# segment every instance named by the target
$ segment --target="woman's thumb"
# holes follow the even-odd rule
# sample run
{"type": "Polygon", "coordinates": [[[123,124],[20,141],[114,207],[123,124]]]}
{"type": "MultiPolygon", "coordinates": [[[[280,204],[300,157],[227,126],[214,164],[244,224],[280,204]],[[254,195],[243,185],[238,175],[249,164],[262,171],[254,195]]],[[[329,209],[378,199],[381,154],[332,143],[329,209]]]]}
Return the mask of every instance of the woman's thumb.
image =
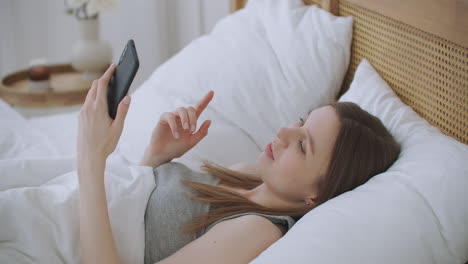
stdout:
{"type": "Polygon", "coordinates": [[[211,124],[211,120],[208,120],[204,121],[197,132],[193,135],[194,137],[194,142],[193,146],[194,146],[198,143],[208,134],[208,128],[209,128],[211,124]]]}
{"type": "Polygon", "coordinates": [[[127,114],[130,105],[131,97],[127,95],[121,101],[118,106],[117,113],[114,121],[117,125],[118,123],[123,129],[123,124],[127,114]]]}

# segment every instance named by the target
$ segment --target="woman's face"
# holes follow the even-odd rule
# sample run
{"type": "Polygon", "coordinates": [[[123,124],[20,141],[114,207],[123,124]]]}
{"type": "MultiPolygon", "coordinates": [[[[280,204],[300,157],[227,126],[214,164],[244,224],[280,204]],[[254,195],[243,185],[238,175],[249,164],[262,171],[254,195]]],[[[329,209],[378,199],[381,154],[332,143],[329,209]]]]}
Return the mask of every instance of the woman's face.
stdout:
{"type": "Polygon", "coordinates": [[[340,127],[340,122],[334,108],[330,106],[324,106],[313,111],[305,118],[287,127],[280,128],[274,141],[267,145],[264,152],[262,152],[257,161],[257,169],[264,183],[268,188],[272,192],[279,197],[291,202],[300,202],[304,203],[305,200],[312,204],[317,193],[317,183],[320,176],[325,174],[331,159],[332,152],[340,127]],[[271,143],[271,152],[269,149],[271,143]]]}

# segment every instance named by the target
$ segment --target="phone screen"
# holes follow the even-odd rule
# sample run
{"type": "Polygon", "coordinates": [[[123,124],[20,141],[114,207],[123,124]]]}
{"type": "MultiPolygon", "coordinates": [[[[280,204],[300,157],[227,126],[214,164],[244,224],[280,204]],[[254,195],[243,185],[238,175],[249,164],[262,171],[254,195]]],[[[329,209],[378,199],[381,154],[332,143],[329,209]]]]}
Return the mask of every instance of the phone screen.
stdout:
{"type": "Polygon", "coordinates": [[[115,119],[116,114],[118,105],[123,98],[127,94],[131,84],[135,76],[139,66],[139,62],[134,42],[133,40],[129,40],[123,51],[115,70],[115,71],[109,83],[108,92],[108,100],[109,114],[111,118],[115,119]]]}

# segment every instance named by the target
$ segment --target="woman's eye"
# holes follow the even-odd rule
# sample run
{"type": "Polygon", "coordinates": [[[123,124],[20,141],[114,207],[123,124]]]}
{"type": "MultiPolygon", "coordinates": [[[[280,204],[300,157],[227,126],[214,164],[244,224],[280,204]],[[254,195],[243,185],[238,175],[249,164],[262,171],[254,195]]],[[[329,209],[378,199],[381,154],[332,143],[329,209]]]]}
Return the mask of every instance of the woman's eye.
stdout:
{"type": "Polygon", "coordinates": [[[303,142],[301,139],[299,142],[299,145],[301,152],[305,154],[305,151],[302,144],[303,142]]]}
{"type": "MultiPolygon", "coordinates": [[[[302,144],[303,141],[301,139],[299,142],[299,147],[302,153],[304,154],[306,153],[304,148],[302,144]]],[[[299,126],[303,126],[304,124],[304,119],[302,118],[300,118],[299,123],[298,121],[299,126]]]]}

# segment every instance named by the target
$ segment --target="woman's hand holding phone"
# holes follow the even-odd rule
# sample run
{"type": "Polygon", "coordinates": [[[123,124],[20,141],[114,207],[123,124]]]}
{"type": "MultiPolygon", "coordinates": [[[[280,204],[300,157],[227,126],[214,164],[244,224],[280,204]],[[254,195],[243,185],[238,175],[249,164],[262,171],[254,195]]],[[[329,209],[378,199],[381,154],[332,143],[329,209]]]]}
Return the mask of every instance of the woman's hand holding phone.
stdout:
{"type": "Polygon", "coordinates": [[[162,114],[157,124],[152,133],[150,142],[145,151],[143,159],[139,165],[155,167],[170,161],[175,158],[180,157],[200,142],[207,134],[211,121],[207,120],[203,122],[198,131],[195,132],[197,125],[198,118],[213,98],[215,92],[209,91],[194,107],[179,107],[175,112],[166,112],[162,114]]]}
{"type": "Polygon", "coordinates": [[[115,119],[111,118],[108,113],[108,107],[107,96],[108,84],[115,70],[116,65],[112,64],[100,79],[94,80],[79,114],[79,121],[77,145],[78,158],[78,169],[85,168],[91,166],[96,162],[100,163],[104,162],[107,158],[115,149],[121,135],[124,126],[124,122],[129,108],[130,96],[126,95],[118,105],[117,113],[115,119]]]}

